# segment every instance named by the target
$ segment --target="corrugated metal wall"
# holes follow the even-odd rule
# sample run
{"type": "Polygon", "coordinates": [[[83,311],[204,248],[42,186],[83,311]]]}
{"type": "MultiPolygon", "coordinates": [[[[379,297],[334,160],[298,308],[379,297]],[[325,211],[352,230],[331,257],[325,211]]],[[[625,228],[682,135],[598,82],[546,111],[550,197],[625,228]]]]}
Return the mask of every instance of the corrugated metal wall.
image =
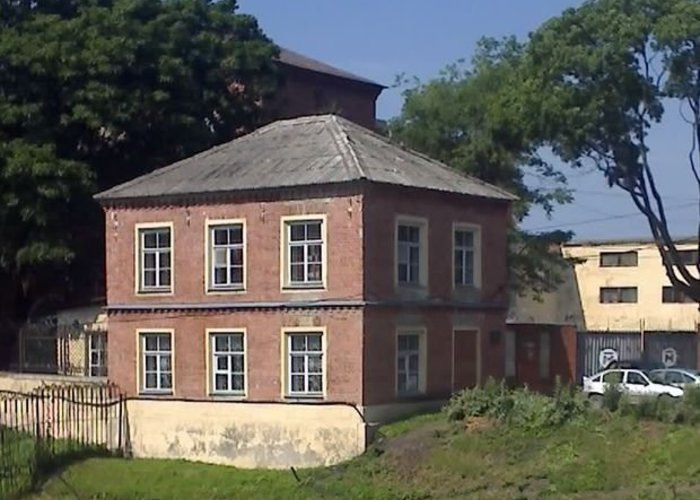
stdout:
{"type": "Polygon", "coordinates": [[[674,366],[697,369],[697,334],[693,332],[634,332],[611,332],[585,331],[578,333],[578,358],[577,369],[579,378],[584,375],[590,375],[603,369],[607,361],[616,358],[621,362],[640,362],[648,365],[669,366],[674,366]]]}

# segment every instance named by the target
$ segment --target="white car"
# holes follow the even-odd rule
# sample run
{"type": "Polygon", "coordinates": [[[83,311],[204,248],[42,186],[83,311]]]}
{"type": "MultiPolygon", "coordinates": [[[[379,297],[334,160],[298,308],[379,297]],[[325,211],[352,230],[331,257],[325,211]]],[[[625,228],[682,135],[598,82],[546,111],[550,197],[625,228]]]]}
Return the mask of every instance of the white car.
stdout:
{"type": "Polygon", "coordinates": [[[684,396],[681,388],[652,381],[643,371],[634,369],[609,369],[589,377],[583,377],[583,391],[595,406],[602,406],[602,401],[605,390],[608,385],[618,385],[622,392],[628,395],[632,401],[638,400],[645,397],[670,397],[675,398],[684,396]]]}

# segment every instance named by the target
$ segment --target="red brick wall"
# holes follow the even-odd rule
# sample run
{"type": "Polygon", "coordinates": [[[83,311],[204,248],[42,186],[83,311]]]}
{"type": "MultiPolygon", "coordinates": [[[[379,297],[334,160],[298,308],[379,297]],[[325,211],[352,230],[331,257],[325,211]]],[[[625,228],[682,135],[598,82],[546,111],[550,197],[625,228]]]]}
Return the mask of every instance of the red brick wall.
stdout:
{"type": "Polygon", "coordinates": [[[448,300],[453,297],[452,256],[453,223],[469,223],[481,226],[482,250],[482,289],[474,298],[486,301],[506,300],[507,266],[507,229],[509,222],[508,205],[481,199],[460,197],[444,193],[414,190],[390,186],[372,186],[367,193],[364,212],[365,218],[364,232],[366,261],[365,272],[365,292],[368,298],[388,298],[396,296],[394,284],[395,251],[394,240],[396,215],[416,216],[429,219],[429,260],[428,269],[429,297],[448,300]]]}
{"type": "Polygon", "coordinates": [[[333,197],[291,200],[248,201],[230,205],[203,205],[130,209],[109,209],[106,214],[106,236],[107,300],[109,305],[131,303],[183,303],[331,299],[360,299],[362,295],[362,245],[360,240],[362,217],[362,197],[356,194],[344,194],[333,197]],[[326,291],[282,292],[280,280],[280,235],[281,217],[301,214],[327,214],[327,232],[328,282],[326,291]],[[205,295],[205,227],[207,219],[241,219],[246,219],[247,257],[247,293],[216,295],[205,295]],[[172,222],[174,226],[174,280],[175,290],[173,296],[136,296],[135,291],[135,223],[172,222]]]}
{"type": "Polygon", "coordinates": [[[326,354],[327,400],[361,404],[362,370],[361,360],[362,344],[362,313],[360,309],[344,309],[307,312],[255,311],[210,314],[194,313],[164,314],[115,314],[109,318],[109,350],[108,367],[110,379],[130,395],[137,394],[137,329],[175,329],[174,397],[187,398],[205,398],[208,373],[206,367],[206,328],[246,328],[248,392],[247,399],[253,401],[280,401],[282,391],[281,344],[283,327],[325,327],[326,354]]]}
{"type": "Polygon", "coordinates": [[[487,314],[476,313],[471,315],[476,321],[477,325],[471,328],[454,321],[459,314],[454,313],[452,309],[402,308],[370,309],[365,313],[364,369],[365,377],[364,405],[388,404],[396,401],[396,341],[397,329],[425,328],[426,332],[427,369],[426,386],[426,393],[416,398],[421,399],[438,399],[448,397],[452,391],[452,347],[453,325],[458,325],[458,330],[475,329],[480,331],[481,377],[483,382],[488,377],[503,378],[503,336],[504,314],[495,312],[487,314]],[[492,343],[490,333],[494,329],[500,333],[498,342],[492,343]]]}
{"type": "Polygon", "coordinates": [[[289,67],[283,65],[284,81],[277,92],[275,100],[270,105],[276,119],[280,119],[333,112],[365,127],[375,129],[376,101],[381,89],[373,86],[289,67]]]}

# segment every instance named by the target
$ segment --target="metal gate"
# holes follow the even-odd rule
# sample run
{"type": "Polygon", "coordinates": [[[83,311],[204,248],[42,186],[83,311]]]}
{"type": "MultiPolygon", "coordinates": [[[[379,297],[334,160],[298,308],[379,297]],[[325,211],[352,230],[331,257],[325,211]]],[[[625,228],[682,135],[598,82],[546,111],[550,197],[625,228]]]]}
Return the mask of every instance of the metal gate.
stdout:
{"type": "Polygon", "coordinates": [[[693,369],[697,369],[697,334],[693,332],[648,332],[630,331],[624,332],[584,331],[578,333],[577,351],[578,355],[577,369],[579,378],[584,375],[590,375],[604,369],[610,361],[638,363],[650,368],[655,367],[669,367],[673,366],[693,369]]]}

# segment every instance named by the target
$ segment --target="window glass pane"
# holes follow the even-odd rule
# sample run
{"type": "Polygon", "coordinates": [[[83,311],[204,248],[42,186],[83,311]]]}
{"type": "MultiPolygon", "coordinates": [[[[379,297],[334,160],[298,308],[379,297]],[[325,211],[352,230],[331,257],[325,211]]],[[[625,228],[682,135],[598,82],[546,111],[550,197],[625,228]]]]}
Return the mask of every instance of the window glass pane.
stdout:
{"type": "Polygon", "coordinates": [[[227,252],[226,248],[218,248],[213,251],[213,260],[214,266],[227,266],[227,252]]]}
{"type": "Polygon", "coordinates": [[[147,335],[144,337],[145,341],[145,349],[149,351],[153,351],[158,349],[158,337],[154,335],[147,335]]]}
{"type": "Polygon", "coordinates": [[[243,271],[242,267],[236,267],[231,269],[231,283],[234,284],[242,284],[243,282],[243,271]]]}
{"type": "Polygon", "coordinates": [[[322,246],[317,244],[307,245],[308,261],[316,263],[321,262],[322,258],[322,246]]]}
{"type": "Polygon", "coordinates": [[[143,248],[156,248],[157,244],[157,236],[155,232],[151,231],[143,231],[143,248]]]}
{"type": "Polygon", "coordinates": [[[408,236],[409,240],[413,243],[419,243],[420,241],[420,228],[416,226],[410,226],[408,230],[408,236]]]}
{"type": "Polygon", "coordinates": [[[152,287],[156,286],[156,272],[151,270],[152,271],[146,270],[143,275],[144,277],[144,286],[148,287],[152,287]]]}
{"type": "Polygon", "coordinates": [[[170,245],[170,231],[168,230],[163,230],[158,232],[158,247],[161,248],[168,248],[170,245]]]}
{"type": "Polygon", "coordinates": [[[161,355],[160,358],[160,367],[161,371],[171,371],[171,358],[169,354],[167,355],[161,355]]]}
{"type": "Polygon", "coordinates": [[[304,263],[304,246],[292,246],[290,249],[290,263],[304,263]]]}
{"type": "Polygon", "coordinates": [[[316,355],[308,356],[308,373],[322,373],[322,361],[321,356],[316,355]]]}
{"type": "Polygon", "coordinates": [[[305,282],[304,268],[304,264],[292,264],[290,270],[290,282],[305,282]]]}
{"type": "Polygon", "coordinates": [[[304,380],[304,376],[302,375],[292,375],[291,380],[291,391],[296,392],[303,392],[305,391],[304,380]]]}
{"type": "Polygon", "coordinates": [[[161,286],[165,287],[170,285],[170,270],[163,270],[159,272],[159,277],[160,281],[159,286],[161,286]]]}
{"type": "Polygon", "coordinates": [[[233,375],[232,378],[232,383],[233,385],[232,390],[241,392],[244,391],[244,376],[239,374],[237,375],[233,375]]]}
{"type": "Polygon", "coordinates": [[[291,335],[291,347],[293,351],[304,351],[306,348],[306,336],[302,335],[291,335]]]}
{"type": "Polygon", "coordinates": [[[159,255],[159,264],[161,268],[169,268],[170,266],[170,252],[161,252],[159,255]]]}
{"type": "Polygon", "coordinates": [[[152,371],[156,370],[157,366],[157,361],[155,356],[146,356],[145,361],[145,369],[148,371],[152,371]]]}
{"type": "Polygon", "coordinates": [[[172,386],[172,377],[170,373],[165,373],[160,375],[160,388],[163,389],[170,389],[172,386]]]}
{"type": "Polygon", "coordinates": [[[214,340],[215,350],[219,352],[228,350],[228,337],[225,335],[214,335],[214,340]]]}
{"type": "Polygon", "coordinates": [[[143,261],[144,269],[154,269],[156,266],[156,254],[154,253],[145,253],[143,256],[143,261]]]}
{"type": "Polygon", "coordinates": [[[408,357],[408,371],[412,373],[418,371],[419,367],[419,361],[417,353],[416,355],[412,355],[408,357]]]}
{"type": "Polygon", "coordinates": [[[305,358],[302,356],[291,356],[291,369],[292,373],[304,373],[305,367],[305,358]]]}
{"type": "Polygon", "coordinates": [[[237,265],[239,266],[243,264],[243,249],[239,247],[240,248],[235,248],[231,249],[230,254],[230,260],[232,265],[237,265]]]}
{"type": "Polygon", "coordinates": [[[309,375],[308,380],[309,387],[308,388],[309,392],[322,392],[322,375],[309,375]]]}
{"type": "Polygon", "coordinates": [[[232,356],[232,365],[233,363],[232,370],[233,372],[242,373],[244,370],[244,361],[243,356],[239,355],[234,355],[236,356],[232,356]]]}
{"type": "Polygon", "coordinates": [[[399,225],[398,228],[398,241],[403,241],[401,242],[409,241],[409,234],[408,227],[404,225],[399,225]]]}
{"type": "Polygon", "coordinates": [[[322,335],[309,335],[305,338],[307,338],[307,349],[310,351],[321,351],[322,347],[322,335]]]}
{"type": "Polygon", "coordinates": [[[418,374],[409,373],[408,377],[407,378],[407,383],[406,390],[409,391],[417,391],[419,386],[419,379],[418,374]]]}
{"type": "Polygon", "coordinates": [[[216,361],[216,370],[223,371],[227,371],[228,369],[228,357],[226,356],[217,356],[216,361]]]}
{"type": "Polygon", "coordinates": [[[303,224],[290,224],[290,237],[291,241],[304,241],[306,238],[306,233],[305,228],[307,227],[303,224]]]}
{"type": "Polygon", "coordinates": [[[221,228],[216,228],[212,230],[214,235],[213,239],[215,245],[226,245],[228,242],[228,230],[221,228]]]}
{"type": "Polygon", "coordinates": [[[158,335],[159,349],[165,351],[169,351],[171,347],[171,340],[170,335],[166,334],[167,335],[158,335]]]}
{"type": "Polygon", "coordinates": [[[220,391],[225,391],[229,389],[228,386],[228,376],[224,374],[217,374],[215,377],[215,390],[220,391]]]}
{"type": "Polygon", "coordinates": [[[145,388],[148,389],[152,389],[157,388],[157,377],[156,373],[147,373],[145,379],[145,388]]]}
{"type": "Polygon", "coordinates": [[[243,244],[243,232],[242,225],[236,225],[231,227],[229,231],[229,243],[234,244],[243,244]]]}
{"type": "Polygon", "coordinates": [[[417,267],[419,263],[420,258],[419,251],[420,253],[419,247],[415,246],[411,246],[408,250],[409,254],[409,259],[408,259],[410,264],[417,267]]]}
{"type": "Polygon", "coordinates": [[[312,222],[307,224],[307,240],[321,240],[321,221],[317,222],[312,222]]]}
{"type": "Polygon", "coordinates": [[[230,347],[232,351],[236,351],[241,352],[243,351],[243,335],[239,334],[237,334],[229,337],[230,341],[230,347]]]}

